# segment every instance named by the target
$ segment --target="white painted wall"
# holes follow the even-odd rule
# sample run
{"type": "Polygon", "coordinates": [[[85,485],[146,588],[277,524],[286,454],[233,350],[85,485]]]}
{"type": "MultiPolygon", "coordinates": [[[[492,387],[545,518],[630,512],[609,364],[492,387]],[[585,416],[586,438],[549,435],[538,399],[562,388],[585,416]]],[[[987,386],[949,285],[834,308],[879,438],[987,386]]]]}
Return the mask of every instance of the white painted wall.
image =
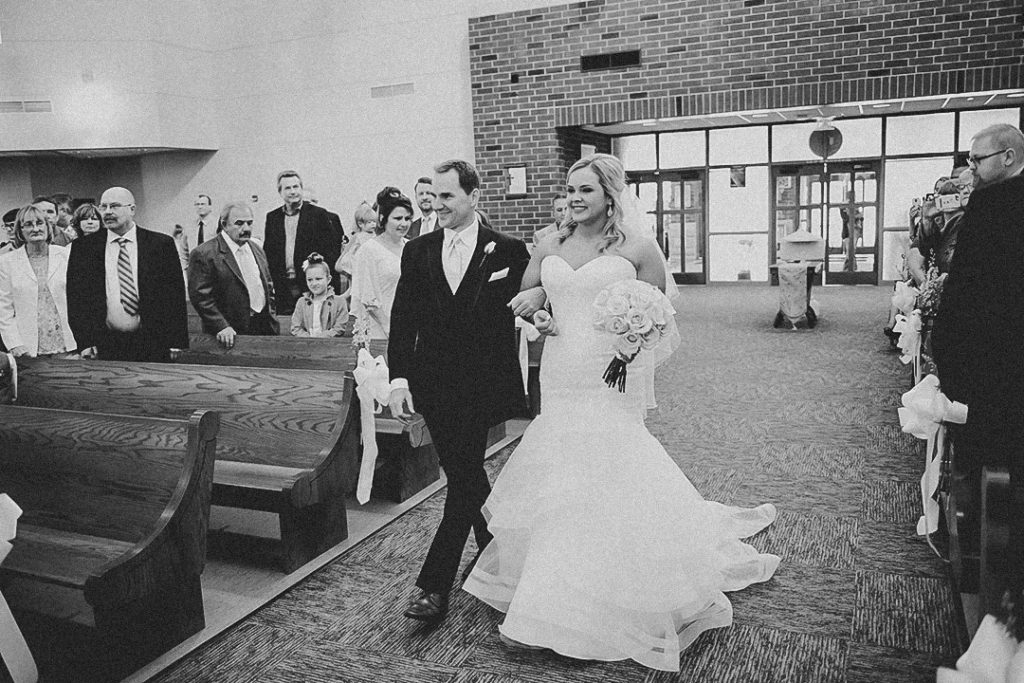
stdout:
{"type": "MultiPolygon", "coordinates": [[[[356,205],[390,183],[411,194],[416,176],[428,174],[435,163],[450,157],[474,158],[467,30],[469,17],[561,4],[550,0],[293,0],[287,3],[244,0],[7,0],[0,5],[0,99],[52,99],[53,114],[0,114],[0,151],[130,147],[162,147],[216,150],[160,153],[140,157],[141,179],[140,222],[165,231],[191,218],[194,194],[212,194],[216,206],[229,199],[258,195],[257,220],[279,204],[275,183],[276,172],[294,167],[319,196],[320,204],[339,213],[348,228],[356,205]],[[371,99],[371,87],[412,82],[413,94],[371,99]]],[[[8,189],[6,176],[18,174],[16,165],[0,158],[0,202],[24,192],[24,173],[8,189]]]]}

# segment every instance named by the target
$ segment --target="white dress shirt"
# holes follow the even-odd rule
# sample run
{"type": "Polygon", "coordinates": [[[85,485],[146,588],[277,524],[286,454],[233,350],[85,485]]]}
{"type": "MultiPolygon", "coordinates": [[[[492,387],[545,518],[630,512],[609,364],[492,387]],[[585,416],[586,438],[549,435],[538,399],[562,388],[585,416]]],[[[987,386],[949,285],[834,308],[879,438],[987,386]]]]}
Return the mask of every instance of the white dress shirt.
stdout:
{"type": "Polygon", "coordinates": [[[139,292],[138,265],[138,249],[136,225],[133,223],[131,227],[124,235],[120,236],[113,231],[107,230],[107,241],[105,253],[105,271],[107,322],[108,328],[116,331],[128,333],[136,331],[140,324],[140,315],[128,315],[121,302],[121,292],[118,271],[118,259],[121,246],[118,240],[123,238],[127,240],[126,246],[131,266],[133,278],[137,292],[139,292]]]}
{"type": "Polygon", "coordinates": [[[437,222],[437,212],[430,212],[429,216],[421,217],[420,235],[428,234],[436,228],[437,222]]]}
{"type": "Polygon", "coordinates": [[[453,294],[457,291],[476,248],[479,234],[479,225],[478,220],[474,218],[473,222],[466,228],[458,232],[448,228],[444,228],[444,239],[442,251],[442,258],[445,275],[453,294]]]}
{"type": "Polygon", "coordinates": [[[285,214],[284,219],[285,245],[285,258],[286,274],[288,278],[294,278],[298,276],[295,271],[294,260],[295,244],[300,213],[298,211],[292,215],[285,214]]]}
{"type": "Polygon", "coordinates": [[[242,275],[248,293],[251,313],[261,313],[266,305],[266,298],[263,283],[257,263],[249,244],[240,245],[233,241],[226,231],[222,231],[221,236],[231,251],[242,275]]]}

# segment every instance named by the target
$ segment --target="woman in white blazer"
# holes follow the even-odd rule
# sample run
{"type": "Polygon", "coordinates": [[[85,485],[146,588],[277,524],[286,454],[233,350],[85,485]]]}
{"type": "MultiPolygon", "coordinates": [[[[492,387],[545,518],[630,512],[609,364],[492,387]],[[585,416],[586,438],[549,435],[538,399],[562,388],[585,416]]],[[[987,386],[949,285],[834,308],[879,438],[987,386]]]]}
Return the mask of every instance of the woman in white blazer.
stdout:
{"type": "Polygon", "coordinates": [[[32,205],[19,210],[15,227],[15,241],[19,247],[0,256],[0,335],[9,352],[16,356],[70,355],[77,349],[77,345],[68,323],[66,285],[69,248],[52,244],[52,230],[45,215],[32,205]]]}

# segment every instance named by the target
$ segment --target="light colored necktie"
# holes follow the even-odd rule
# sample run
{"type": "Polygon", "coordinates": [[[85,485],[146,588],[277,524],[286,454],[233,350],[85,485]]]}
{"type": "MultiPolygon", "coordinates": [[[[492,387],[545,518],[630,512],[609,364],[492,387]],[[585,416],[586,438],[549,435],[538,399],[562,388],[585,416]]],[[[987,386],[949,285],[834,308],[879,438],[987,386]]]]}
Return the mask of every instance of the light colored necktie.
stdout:
{"type": "Polygon", "coordinates": [[[247,254],[243,254],[239,260],[250,299],[250,306],[252,311],[260,314],[266,305],[262,279],[254,256],[251,251],[247,254]]]}
{"type": "Polygon", "coordinates": [[[128,238],[119,238],[114,241],[119,242],[119,249],[117,270],[120,288],[120,301],[126,313],[131,316],[138,316],[139,306],[138,292],[134,280],[130,259],[127,248],[128,238]]]}
{"type": "Polygon", "coordinates": [[[450,288],[453,294],[457,291],[463,275],[463,256],[461,246],[463,244],[461,236],[456,235],[450,244],[450,249],[448,257],[448,267],[446,275],[450,288]]]}

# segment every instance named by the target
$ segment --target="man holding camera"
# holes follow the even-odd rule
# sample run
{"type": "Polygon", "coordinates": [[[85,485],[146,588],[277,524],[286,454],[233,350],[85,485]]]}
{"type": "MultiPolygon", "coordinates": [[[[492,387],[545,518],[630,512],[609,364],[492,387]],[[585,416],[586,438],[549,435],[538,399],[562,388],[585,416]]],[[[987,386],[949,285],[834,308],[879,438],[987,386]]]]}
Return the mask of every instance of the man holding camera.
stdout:
{"type": "MultiPolygon", "coordinates": [[[[984,129],[974,136],[968,161],[976,184],[966,209],[932,334],[932,344],[943,393],[950,399],[968,404],[968,422],[953,433],[958,471],[976,479],[985,464],[1009,469],[1016,510],[1024,507],[1024,349],[1024,193],[1024,135],[1014,126],[999,124],[984,129]]],[[[1016,514],[1014,518],[1006,567],[994,571],[1019,588],[1024,580],[1024,515],[1016,514]]],[[[986,596],[988,610],[998,606],[1002,586],[986,596]]]]}

